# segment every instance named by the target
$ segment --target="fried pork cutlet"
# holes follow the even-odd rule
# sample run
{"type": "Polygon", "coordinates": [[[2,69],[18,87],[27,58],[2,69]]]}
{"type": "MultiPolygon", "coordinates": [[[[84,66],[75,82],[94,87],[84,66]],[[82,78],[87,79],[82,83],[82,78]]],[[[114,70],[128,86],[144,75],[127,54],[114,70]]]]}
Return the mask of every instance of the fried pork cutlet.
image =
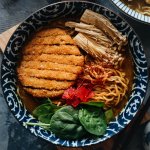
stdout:
{"type": "Polygon", "coordinates": [[[45,69],[54,70],[63,71],[72,73],[77,74],[79,74],[82,70],[82,66],[71,65],[67,64],[63,64],[52,62],[46,61],[48,62],[36,61],[37,60],[33,61],[32,60],[30,61],[23,61],[21,62],[21,66],[24,68],[28,68],[42,70],[47,70],[45,69]]]}
{"type": "Polygon", "coordinates": [[[74,84],[78,76],[82,71],[82,70],[84,63],[84,56],[83,56],[73,40],[70,35],[67,34],[65,30],[58,28],[53,28],[49,29],[47,28],[37,32],[33,37],[30,42],[28,42],[26,46],[23,49],[23,53],[22,51],[23,56],[17,68],[18,78],[22,85],[25,91],[34,96],[35,97],[47,97],[51,98],[61,96],[66,89],[67,89],[74,84]]]}
{"type": "Polygon", "coordinates": [[[35,45],[37,46],[28,47],[24,49],[23,53],[24,55],[35,54],[57,54],[68,55],[72,55],[70,54],[75,55],[81,55],[81,54],[77,46],[69,45],[45,45],[43,48],[43,45],[35,45]]]}
{"type": "Polygon", "coordinates": [[[24,90],[31,94],[35,97],[43,97],[43,95],[46,95],[46,97],[57,97],[58,95],[62,95],[64,92],[64,90],[52,90],[40,89],[26,88],[25,86],[24,90]]]}
{"type": "Polygon", "coordinates": [[[38,45],[42,44],[49,45],[55,45],[60,44],[58,45],[72,44],[72,45],[75,44],[74,40],[69,36],[71,35],[60,35],[56,36],[47,36],[43,38],[41,37],[34,37],[34,39],[29,43],[32,45],[38,45]]]}
{"type": "Polygon", "coordinates": [[[41,37],[52,36],[65,35],[67,34],[66,31],[59,28],[54,28],[48,29],[50,28],[45,28],[40,30],[36,33],[35,37],[41,37]]]}
{"type": "Polygon", "coordinates": [[[26,76],[20,76],[20,80],[23,85],[27,87],[30,87],[42,89],[43,87],[43,89],[54,90],[61,90],[65,89],[69,87],[73,84],[73,80],[72,82],[68,81],[64,81],[63,79],[63,81],[51,80],[38,78],[26,76]]]}
{"type": "Polygon", "coordinates": [[[72,65],[83,66],[84,62],[84,60],[83,56],[69,55],[65,55],[49,54],[43,54],[39,55],[38,54],[34,55],[27,55],[23,56],[23,61],[27,61],[34,60],[44,62],[44,61],[47,62],[54,62],[54,63],[56,62],[60,64],[65,64],[72,65]]]}
{"type": "Polygon", "coordinates": [[[76,79],[77,78],[77,74],[67,72],[63,71],[49,70],[43,70],[33,69],[21,67],[17,69],[19,70],[18,71],[19,75],[29,76],[33,77],[42,78],[49,79],[62,80],[66,80],[66,79],[71,81],[76,79]]]}

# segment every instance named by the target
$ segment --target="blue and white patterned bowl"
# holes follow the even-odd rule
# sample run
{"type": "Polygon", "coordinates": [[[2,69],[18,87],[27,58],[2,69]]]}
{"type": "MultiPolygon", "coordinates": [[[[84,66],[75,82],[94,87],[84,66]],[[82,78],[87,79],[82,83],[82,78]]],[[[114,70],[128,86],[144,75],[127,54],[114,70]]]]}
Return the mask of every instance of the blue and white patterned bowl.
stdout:
{"type": "Polygon", "coordinates": [[[147,63],[143,48],[139,39],[136,34],[127,22],[106,8],[97,4],[82,1],[78,2],[61,2],[49,5],[41,9],[34,13],[24,21],[19,26],[11,37],[9,41],[5,50],[2,63],[1,74],[1,79],[2,79],[1,83],[4,97],[11,111],[19,122],[34,135],[42,138],[55,144],[59,144],[59,145],[71,147],[86,146],[98,143],[110,138],[114,135],[120,132],[133,118],[135,116],[143,101],[146,93],[148,78],[147,63]],[[38,120],[33,117],[26,109],[24,105],[16,93],[17,88],[16,85],[17,79],[15,70],[18,59],[19,54],[24,44],[28,39],[32,33],[42,26],[46,25],[50,22],[62,18],[67,18],[72,20],[74,18],[78,18],[81,16],[85,9],[90,9],[107,17],[114,25],[118,30],[128,37],[129,44],[131,52],[134,62],[134,81],[131,95],[128,102],[125,107],[120,114],[116,117],[114,121],[110,122],[107,128],[106,134],[98,138],[94,139],[87,139],[89,138],[78,140],[63,140],[59,138],[52,133],[43,129],[43,128],[36,126],[30,126],[23,124],[26,122],[38,122],[38,120]]]}
{"type": "Polygon", "coordinates": [[[144,15],[143,14],[136,11],[130,8],[125,4],[121,1],[119,0],[111,0],[112,4],[113,3],[119,8],[126,14],[134,18],[135,19],[136,19],[145,23],[150,23],[150,16],[144,15]]]}

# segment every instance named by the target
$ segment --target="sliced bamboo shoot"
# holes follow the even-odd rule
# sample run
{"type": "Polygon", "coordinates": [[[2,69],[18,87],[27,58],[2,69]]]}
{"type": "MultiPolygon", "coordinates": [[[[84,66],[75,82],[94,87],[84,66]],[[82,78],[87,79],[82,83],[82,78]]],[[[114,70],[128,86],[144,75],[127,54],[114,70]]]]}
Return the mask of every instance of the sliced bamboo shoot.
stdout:
{"type": "Polygon", "coordinates": [[[81,17],[80,21],[88,24],[92,24],[96,26],[99,30],[100,29],[107,34],[107,36],[111,37],[112,40],[118,45],[125,45],[127,44],[127,40],[126,36],[122,35],[112,24],[107,18],[100,14],[94,12],[90,10],[86,9],[82,16],[81,17]]]}
{"type": "Polygon", "coordinates": [[[105,36],[96,32],[89,30],[77,28],[75,28],[75,31],[79,31],[78,32],[86,34],[87,36],[96,41],[96,43],[104,46],[109,48],[112,47],[113,43],[105,36]]]}
{"type": "Polygon", "coordinates": [[[108,58],[108,56],[106,52],[107,50],[107,48],[102,46],[103,45],[99,45],[95,42],[87,37],[83,34],[82,33],[78,33],[74,38],[74,40],[78,46],[84,50],[89,54],[93,56],[94,58],[101,59],[102,57],[107,58],[108,58]]]}
{"type": "Polygon", "coordinates": [[[113,65],[114,65],[118,66],[117,65],[122,63],[123,59],[123,57],[121,57],[121,55],[116,52],[115,52],[109,48],[105,47],[102,45],[97,44],[95,41],[85,35],[86,34],[79,33],[74,37],[74,40],[79,47],[81,48],[87,53],[92,56],[96,59],[98,60],[102,60],[106,62],[108,62],[113,65]]]}
{"type": "Polygon", "coordinates": [[[108,47],[112,47],[114,43],[113,42],[113,41],[108,38],[106,34],[105,36],[105,32],[104,34],[103,31],[97,28],[93,25],[89,25],[84,23],[79,23],[68,21],[70,22],[66,22],[65,25],[72,28],[75,28],[75,31],[77,31],[81,33],[84,33],[91,37],[92,39],[96,40],[96,42],[103,45],[104,46],[108,47]]]}
{"type": "Polygon", "coordinates": [[[65,23],[65,27],[66,26],[73,28],[78,28],[85,29],[93,31],[100,33],[102,33],[102,31],[94,26],[95,25],[91,25],[84,23],[80,22],[80,23],[69,21],[65,23]]]}

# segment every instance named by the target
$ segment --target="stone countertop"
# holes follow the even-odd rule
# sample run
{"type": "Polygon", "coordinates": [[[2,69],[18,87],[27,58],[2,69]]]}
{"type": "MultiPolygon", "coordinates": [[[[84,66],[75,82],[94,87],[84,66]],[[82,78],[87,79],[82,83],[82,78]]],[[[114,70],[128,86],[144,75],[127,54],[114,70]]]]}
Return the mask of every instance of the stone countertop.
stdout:
{"type": "MultiPolygon", "coordinates": [[[[0,127],[0,150],[51,150],[55,150],[56,148],[54,145],[36,137],[30,133],[18,123],[18,122],[11,113],[2,95],[0,94],[0,120],[1,120],[0,127]]],[[[30,14],[36,10],[52,2],[57,2],[54,0],[4,0],[0,0],[0,33],[1,33],[6,30],[13,26],[22,21],[30,14]]],[[[111,4],[109,0],[98,0],[94,0],[97,2],[111,9],[116,13],[124,17],[134,29],[140,38],[144,47],[144,50],[147,58],[148,64],[149,68],[150,66],[150,25],[144,24],[140,22],[133,19],[119,11],[116,7],[111,4]]],[[[133,137],[139,137],[134,139],[134,146],[133,144],[129,144],[128,148],[126,149],[131,150],[135,149],[135,146],[139,145],[138,139],[139,140],[141,139],[139,135],[133,137]]],[[[148,86],[148,91],[145,99],[145,103],[150,94],[150,86],[148,86]]],[[[2,59],[2,54],[0,54],[0,64],[2,59]]],[[[137,148],[136,146],[136,150],[140,150],[141,148],[142,147],[137,148]]],[[[1,93],[2,93],[1,89],[0,87],[0,92],[1,93]]]]}

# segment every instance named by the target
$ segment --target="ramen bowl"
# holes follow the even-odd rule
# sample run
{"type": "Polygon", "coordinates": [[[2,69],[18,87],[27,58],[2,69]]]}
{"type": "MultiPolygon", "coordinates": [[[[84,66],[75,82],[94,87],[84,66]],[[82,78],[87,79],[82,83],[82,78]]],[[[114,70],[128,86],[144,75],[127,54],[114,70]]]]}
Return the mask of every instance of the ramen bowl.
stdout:
{"type": "Polygon", "coordinates": [[[134,31],[127,22],[117,15],[108,9],[100,5],[90,2],[78,1],[80,2],[70,2],[61,2],[52,4],[40,9],[34,13],[21,23],[11,37],[6,47],[3,57],[1,71],[1,83],[4,97],[7,103],[10,110],[19,122],[28,130],[33,134],[54,144],[70,147],[88,146],[94,144],[96,144],[110,138],[118,133],[127,126],[136,114],[141,106],[145,96],[147,87],[148,77],[147,63],[143,48],[141,43],[138,37],[134,31]],[[76,140],[64,140],[58,137],[53,133],[42,128],[38,126],[30,126],[26,124],[29,122],[38,122],[38,120],[31,115],[22,102],[17,93],[17,81],[16,68],[18,60],[19,55],[25,42],[30,38],[31,34],[41,27],[42,27],[48,24],[52,21],[65,18],[72,20],[74,18],[80,18],[83,13],[85,9],[89,9],[93,11],[103,15],[109,19],[112,23],[122,34],[127,36],[131,54],[133,58],[134,68],[134,76],[132,89],[131,94],[127,103],[125,107],[115,119],[108,124],[105,135],[93,139],[89,138],[82,139],[76,140]]]}
{"type": "Polygon", "coordinates": [[[126,4],[119,0],[111,0],[112,3],[115,4],[116,8],[117,7],[126,14],[134,18],[135,19],[140,21],[144,23],[150,23],[150,16],[145,15],[139,12],[138,12],[135,10],[127,6],[126,4]]]}

